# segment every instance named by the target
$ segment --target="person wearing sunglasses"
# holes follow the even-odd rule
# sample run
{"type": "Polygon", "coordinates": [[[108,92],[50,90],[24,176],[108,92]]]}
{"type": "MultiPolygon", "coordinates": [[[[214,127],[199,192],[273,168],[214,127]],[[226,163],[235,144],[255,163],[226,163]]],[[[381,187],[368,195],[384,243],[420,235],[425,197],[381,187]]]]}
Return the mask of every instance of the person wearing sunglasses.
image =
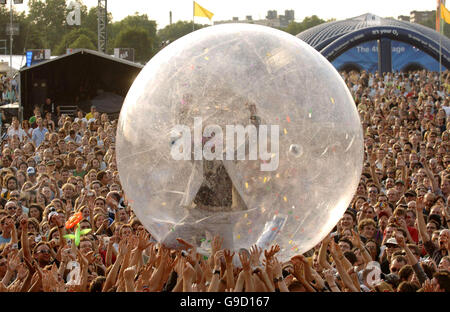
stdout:
{"type": "Polygon", "coordinates": [[[48,265],[52,263],[52,254],[51,249],[48,243],[44,242],[40,242],[34,247],[33,252],[33,257],[37,262],[40,267],[43,268],[48,265]]]}

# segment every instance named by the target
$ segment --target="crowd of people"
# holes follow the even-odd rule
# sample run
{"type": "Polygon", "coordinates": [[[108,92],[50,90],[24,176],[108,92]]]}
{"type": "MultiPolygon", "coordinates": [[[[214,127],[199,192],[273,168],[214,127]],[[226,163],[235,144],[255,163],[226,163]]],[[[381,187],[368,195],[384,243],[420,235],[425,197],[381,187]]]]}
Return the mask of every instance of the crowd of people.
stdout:
{"type": "Polygon", "coordinates": [[[352,202],[334,229],[316,247],[285,262],[280,260],[278,244],[262,251],[257,245],[237,253],[222,248],[222,238],[216,236],[211,242],[211,255],[201,255],[194,246],[180,238],[181,250],[174,250],[156,242],[137,218],[122,189],[116,163],[115,140],[117,121],[92,107],[88,115],[79,110],[75,116],[54,115],[51,99],[34,109],[34,116],[22,122],[13,117],[1,147],[0,181],[3,187],[0,200],[0,292],[241,292],[450,292],[450,208],[450,131],[449,114],[450,74],[421,71],[406,73],[373,74],[364,72],[341,73],[355,100],[365,135],[365,160],[360,182],[352,202]]]}
{"type": "Polygon", "coordinates": [[[1,96],[0,103],[1,105],[13,103],[17,101],[18,87],[18,83],[14,76],[13,78],[3,75],[0,79],[0,86],[1,96]]]}

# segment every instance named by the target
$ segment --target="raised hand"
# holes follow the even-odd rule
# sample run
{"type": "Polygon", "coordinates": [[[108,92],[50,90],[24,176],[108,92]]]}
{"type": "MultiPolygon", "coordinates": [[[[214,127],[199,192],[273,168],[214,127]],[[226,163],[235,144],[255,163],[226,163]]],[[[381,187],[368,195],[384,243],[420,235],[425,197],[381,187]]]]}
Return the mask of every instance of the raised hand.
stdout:
{"type": "Polygon", "coordinates": [[[271,260],[262,259],[264,260],[262,261],[264,266],[265,266],[265,270],[268,276],[271,277],[273,272],[273,262],[272,258],[271,260]]]}
{"type": "Polygon", "coordinates": [[[235,254],[235,252],[231,253],[231,251],[227,249],[225,249],[224,252],[224,256],[227,267],[228,266],[232,264],[232,260],[235,254]]]}
{"type": "Polygon", "coordinates": [[[338,258],[338,257],[341,252],[341,250],[338,244],[333,240],[332,239],[330,246],[330,252],[333,256],[333,258],[338,258]]]}
{"type": "Polygon", "coordinates": [[[262,249],[260,248],[255,244],[250,249],[250,260],[251,264],[253,267],[257,267],[260,266],[260,257],[262,253],[262,249]]]}
{"type": "Polygon", "coordinates": [[[211,244],[212,254],[213,255],[219,250],[220,250],[224,239],[219,236],[214,236],[214,237],[211,244]]]}
{"type": "Polygon", "coordinates": [[[213,274],[211,270],[211,269],[206,261],[202,260],[199,265],[200,265],[200,268],[203,273],[203,276],[204,280],[209,281],[211,280],[213,274]]]}
{"type": "MultiPolygon", "coordinates": [[[[150,281],[153,271],[152,265],[149,263],[147,263],[144,267],[141,274],[142,280],[146,283],[148,283],[150,281]]],[[[181,273],[180,274],[181,276],[181,273]]]]}
{"type": "Polygon", "coordinates": [[[328,246],[330,242],[333,238],[333,236],[331,236],[331,233],[326,236],[325,237],[322,241],[322,244],[326,245],[327,246],[328,246]]]}
{"type": "Polygon", "coordinates": [[[175,239],[181,244],[183,245],[182,249],[184,250],[188,250],[196,248],[191,244],[187,242],[184,239],[180,238],[175,239]]]}
{"type": "MultiPolygon", "coordinates": [[[[152,264],[153,266],[153,262],[154,264],[157,258],[157,254],[156,249],[157,248],[156,244],[153,244],[151,247],[148,255],[149,257],[148,263],[152,264]]],[[[181,276],[181,273],[180,274],[181,276]]]]}
{"type": "Polygon", "coordinates": [[[89,261],[88,260],[79,249],[77,249],[78,259],[79,257],[79,262],[85,267],[87,267],[89,265],[89,261]]]}
{"type": "Polygon", "coordinates": [[[268,252],[266,249],[264,252],[265,257],[267,260],[271,260],[274,256],[274,255],[280,251],[280,249],[279,245],[275,244],[277,245],[272,245],[268,252]]]}
{"type": "MultiPolygon", "coordinates": [[[[179,253],[176,258],[178,258],[178,259],[174,268],[174,270],[177,274],[179,278],[180,277],[182,276],[185,265],[186,260],[181,256],[181,253],[179,253]]],[[[204,270],[205,272],[207,271],[205,270],[204,270]]]]}
{"type": "Polygon", "coordinates": [[[434,289],[434,288],[430,280],[428,279],[427,279],[422,286],[423,291],[426,292],[435,292],[434,289]]]}
{"type": "Polygon", "coordinates": [[[54,263],[50,269],[44,269],[42,272],[42,286],[44,291],[47,292],[55,292],[59,290],[60,290],[58,278],[58,270],[55,264],[54,263]]]}
{"type": "Polygon", "coordinates": [[[137,249],[142,251],[153,244],[154,243],[150,242],[150,234],[146,231],[141,231],[138,235],[138,240],[137,249]]]}
{"type": "MultiPolygon", "coordinates": [[[[15,272],[18,267],[19,266],[21,262],[20,260],[20,256],[18,252],[14,252],[16,253],[10,257],[8,263],[8,267],[7,267],[10,272],[15,272]]],[[[12,251],[11,252],[12,254],[12,251]]]]}
{"type": "Polygon", "coordinates": [[[189,281],[189,283],[193,283],[192,282],[196,274],[195,270],[190,263],[186,262],[184,266],[182,275],[184,280],[187,281],[189,281]]]}
{"type": "Polygon", "coordinates": [[[291,258],[291,262],[293,263],[296,262],[301,262],[305,264],[306,262],[306,260],[303,255],[299,254],[301,255],[297,255],[291,258]]]}
{"type": "Polygon", "coordinates": [[[273,272],[275,277],[282,277],[282,269],[281,264],[276,256],[275,258],[274,256],[273,263],[273,272]]]}
{"type": "Polygon", "coordinates": [[[358,248],[361,248],[362,246],[362,242],[359,234],[357,233],[352,229],[351,228],[352,236],[351,240],[354,246],[358,248]]]}
{"type": "Polygon", "coordinates": [[[424,196],[418,196],[416,200],[416,212],[418,213],[422,213],[424,208],[424,196]]]}
{"type": "Polygon", "coordinates": [[[250,272],[251,268],[250,264],[250,260],[246,252],[243,251],[239,253],[239,258],[242,265],[243,270],[246,272],[250,272]]]}
{"type": "Polygon", "coordinates": [[[128,250],[128,245],[126,240],[121,240],[119,243],[119,255],[125,256],[127,254],[128,250]]]}
{"type": "Polygon", "coordinates": [[[224,254],[224,250],[219,250],[215,253],[214,258],[214,263],[216,264],[218,263],[219,268],[220,266],[221,258],[224,258],[225,260],[224,254]]]}
{"type": "Polygon", "coordinates": [[[301,282],[306,280],[305,275],[305,266],[304,262],[300,260],[301,259],[296,256],[291,259],[291,260],[294,270],[294,275],[297,279],[297,280],[301,281],[301,282]]]}
{"type": "Polygon", "coordinates": [[[334,286],[335,282],[335,278],[332,270],[330,269],[324,271],[324,276],[326,280],[329,285],[333,284],[334,286]]]}
{"type": "Polygon", "coordinates": [[[21,263],[17,268],[17,278],[20,280],[24,280],[27,275],[29,271],[26,264],[25,263],[21,263]]]}

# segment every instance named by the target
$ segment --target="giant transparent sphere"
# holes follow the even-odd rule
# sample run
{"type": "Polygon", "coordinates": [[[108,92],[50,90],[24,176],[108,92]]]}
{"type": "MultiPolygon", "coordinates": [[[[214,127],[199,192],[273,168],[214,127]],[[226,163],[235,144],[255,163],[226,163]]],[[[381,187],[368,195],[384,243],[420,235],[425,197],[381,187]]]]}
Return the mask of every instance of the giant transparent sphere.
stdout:
{"type": "Polygon", "coordinates": [[[301,40],[287,33],[268,27],[246,24],[228,24],[204,28],[176,40],[151,59],[138,76],[129,91],[120,114],[117,135],[117,163],[123,187],[137,216],[157,241],[174,248],[178,247],[176,238],[180,237],[203,250],[208,250],[212,237],[219,235],[224,239],[223,247],[237,251],[255,244],[264,249],[276,243],[281,247],[280,255],[281,261],[310,249],[325,237],[341,218],[354,194],[361,174],[363,157],[363,135],[359,117],[350,93],[339,74],[325,58],[301,40]]]}

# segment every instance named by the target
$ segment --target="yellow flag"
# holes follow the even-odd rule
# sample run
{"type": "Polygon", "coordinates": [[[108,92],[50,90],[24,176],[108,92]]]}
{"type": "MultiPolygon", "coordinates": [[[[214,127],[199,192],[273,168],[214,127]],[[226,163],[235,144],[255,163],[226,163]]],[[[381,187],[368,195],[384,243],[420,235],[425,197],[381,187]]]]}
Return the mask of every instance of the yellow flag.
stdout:
{"type": "Polygon", "coordinates": [[[449,12],[441,2],[440,12],[441,10],[441,18],[445,20],[446,23],[450,24],[450,10],[449,12]]]}
{"type": "Polygon", "coordinates": [[[206,17],[210,20],[211,20],[214,14],[211,12],[202,7],[194,1],[194,16],[202,17],[206,17]]]}

